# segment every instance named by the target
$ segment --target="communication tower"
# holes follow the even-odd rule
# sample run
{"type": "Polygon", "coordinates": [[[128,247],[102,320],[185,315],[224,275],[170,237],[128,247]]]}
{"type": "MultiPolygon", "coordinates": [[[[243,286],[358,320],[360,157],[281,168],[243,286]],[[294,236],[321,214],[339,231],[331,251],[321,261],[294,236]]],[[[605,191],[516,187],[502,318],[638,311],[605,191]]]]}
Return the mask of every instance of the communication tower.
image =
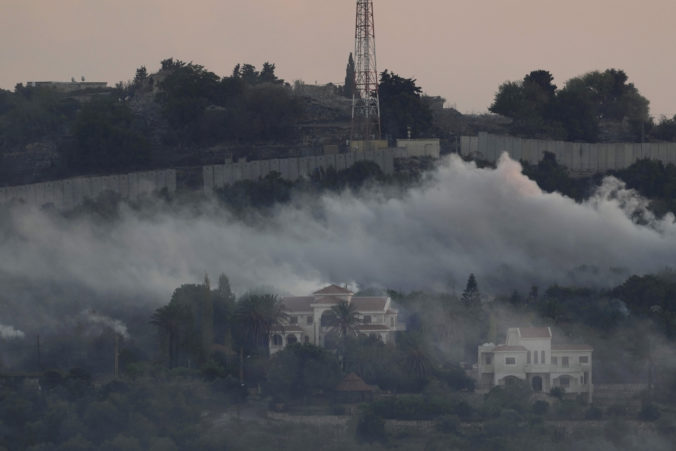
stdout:
{"type": "Polygon", "coordinates": [[[353,95],[351,131],[351,140],[379,140],[381,135],[380,122],[380,109],[378,91],[378,75],[376,61],[376,54],[373,7],[373,0],[357,0],[355,36],[355,55],[356,59],[355,78],[355,91],[353,95]]]}

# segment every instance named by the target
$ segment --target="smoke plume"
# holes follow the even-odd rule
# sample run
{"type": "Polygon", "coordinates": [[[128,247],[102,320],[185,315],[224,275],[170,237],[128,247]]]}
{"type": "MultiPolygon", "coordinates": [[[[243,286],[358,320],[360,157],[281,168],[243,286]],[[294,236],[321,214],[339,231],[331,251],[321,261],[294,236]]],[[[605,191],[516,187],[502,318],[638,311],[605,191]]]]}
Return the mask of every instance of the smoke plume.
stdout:
{"type": "Polygon", "coordinates": [[[86,310],[80,313],[80,319],[94,327],[101,326],[113,331],[117,334],[126,339],[130,338],[129,337],[127,326],[121,320],[114,319],[91,310],[86,310]]]}
{"type": "Polygon", "coordinates": [[[15,329],[14,327],[0,324],[0,338],[5,340],[16,339],[23,339],[25,335],[22,331],[15,329]]]}
{"type": "MultiPolygon", "coordinates": [[[[483,292],[523,290],[533,285],[566,284],[608,286],[622,282],[630,275],[656,272],[676,263],[676,226],[672,215],[657,220],[645,209],[646,201],[614,178],[606,178],[599,190],[582,205],[557,193],[547,194],[521,173],[521,166],[504,155],[495,169],[481,169],[454,156],[441,161],[422,184],[399,195],[390,195],[376,188],[356,193],[300,196],[257,222],[237,220],[213,202],[194,208],[159,206],[152,212],[137,212],[123,206],[119,218],[107,223],[86,217],[66,218],[51,212],[25,206],[13,207],[0,217],[0,275],[10,280],[25,279],[35,288],[57,281],[77,285],[120,305],[144,304],[156,307],[167,302],[173,289],[184,283],[201,281],[206,271],[215,279],[220,271],[228,275],[236,292],[263,285],[298,294],[308,294],[327,282],[346,282],[404,290],[448,290],[450,286],[461,290],[470,273],[475,273],[483,292]]],[[[31,318],[41,317],[32,307],[49,301],[27,295],[21,304],[31,306],[31,318]]],[[[75,302],[63,296],[55,301],[51,295],[50,306],[75,302]]],[[[102,308],[79,298],[77,308],[102,308]]]]}

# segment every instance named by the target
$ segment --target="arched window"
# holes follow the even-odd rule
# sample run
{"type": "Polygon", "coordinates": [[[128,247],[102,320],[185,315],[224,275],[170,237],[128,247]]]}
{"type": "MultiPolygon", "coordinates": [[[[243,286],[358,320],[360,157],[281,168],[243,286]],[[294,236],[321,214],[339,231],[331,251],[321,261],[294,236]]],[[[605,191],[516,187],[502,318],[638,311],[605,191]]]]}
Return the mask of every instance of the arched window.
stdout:
{"type": "Polygon", "coordinates": [[[275,334],[274,336],[273,334],[272,341],[274,346],[281,346],[283,345],[283,341],[281,336],[279,334],[275,334]]]}

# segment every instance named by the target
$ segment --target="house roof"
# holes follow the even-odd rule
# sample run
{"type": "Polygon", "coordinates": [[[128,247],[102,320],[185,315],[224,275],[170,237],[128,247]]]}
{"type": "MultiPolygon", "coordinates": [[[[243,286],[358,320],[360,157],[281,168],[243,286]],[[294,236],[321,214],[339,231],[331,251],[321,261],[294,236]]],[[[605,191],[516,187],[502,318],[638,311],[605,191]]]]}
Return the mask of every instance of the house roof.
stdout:
{"type": "Polygon", "coordinates": [[[525,347],[521,346],[520,346],[501,345],[496,347],[492,350],[495,352],[509,352],[522,351],[524,352],[528,350],[525,347]]]}
{"type": "Polygon", "coordinates": [[[315,295],[353,295],[354,293],[347,289],[334,284],[332,284],[317,291],[312,294],[315,295]]]}
{"type": "Polygon", "coordinates": [[[314,303],[314,297],[310,296],[304,297],[285,297],[280,300],[283,306],[285,311],[294,312],[311,312],[312,310],[311,304],[314,303]]]}
{"type": "Polygon", "coordinates": [[[525,328],[519,328],[519,334],[521,338],[551,338],[552,336],[549,327],[527,327],[525,328]]]}
{"type": "Polygon", "coordinates": [[[351,304],[355,305],[358,311],[363,312],[376,312],[385,311],[387,303],[387,297],[355,297],[351,299],[351,304]]]}
{"type": "Polygon", "coordinates": [[[365,383],[359,376],[352,372],[344,377],[342,381],[336,386],[336,391],[351,392],[371,392],[376,390],[376,388],[372,386],[365,383]]]}
{"type": "Polygon", "coordinates": [[[593,347],[589,345],[581,344],[569,344],[565,345],[552,345],[551,347],[552,351],[592,351],[593,347]]]}
{"type": "Polygon", "coordinates": [[[344,300],[333,296],[324,296],[318,298],[314,300],[313,304],[337,304],[344,300]]]}
{"type": "Polygon", "coordinates": [[[391,328],[385,325],[381,324],[361,324],[356,326],[355,325],[355,329],[359,331],[387,331],[391,330],[391,328]]]}

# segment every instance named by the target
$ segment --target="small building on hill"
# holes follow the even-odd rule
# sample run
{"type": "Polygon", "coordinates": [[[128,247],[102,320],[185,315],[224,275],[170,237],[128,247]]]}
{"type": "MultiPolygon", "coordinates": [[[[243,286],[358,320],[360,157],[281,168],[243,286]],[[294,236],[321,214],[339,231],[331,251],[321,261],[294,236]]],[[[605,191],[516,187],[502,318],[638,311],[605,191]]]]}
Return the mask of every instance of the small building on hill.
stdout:
{"type": "Polygon", "coordinates": [[[373,400],[373,394],[377,391],[377,387],[366,384],[356,373],[352,372],[343,378],[343,380],[335,387],[336,397],[339,402],[361,402],[373,400]]]}
{"type": "Polygon", "coordinates": [[[397,329],[397,321],[398,311],[392,308],[390,298],[386,296],[354,296],[353,292],[337,285],[330,285],[313,293],[309,296],[287,297],[282,298],[283,310],[287,317],[283,325],[279,326],[272,330],[269,342],[271,354],[282,350],[286,345],[294,343],[308,343],[325,347],[327,338],[336,332],[332,317],[333,313],[332,308],[342,301],[355,306],[360,322],[354,327],[359,335],[373,336],[387,343],[394,342],[394,334],[397,329]]]}
{"type": "Polygon", "coordinates": [[[593,391],[592,376],[592,346],[576,344],[562,345],[552,345],[552,335],[550,327],[528,327],[526,328],[508,328],[506,343],[497,345],[491,343],[478,346],[478,388],[489,389],[498,385],[503,385],[511,377],[527,381],[535,392],[549,391],[555,387],[561,387],[566,393],[587,394],[590,403],[593,391]]]}

